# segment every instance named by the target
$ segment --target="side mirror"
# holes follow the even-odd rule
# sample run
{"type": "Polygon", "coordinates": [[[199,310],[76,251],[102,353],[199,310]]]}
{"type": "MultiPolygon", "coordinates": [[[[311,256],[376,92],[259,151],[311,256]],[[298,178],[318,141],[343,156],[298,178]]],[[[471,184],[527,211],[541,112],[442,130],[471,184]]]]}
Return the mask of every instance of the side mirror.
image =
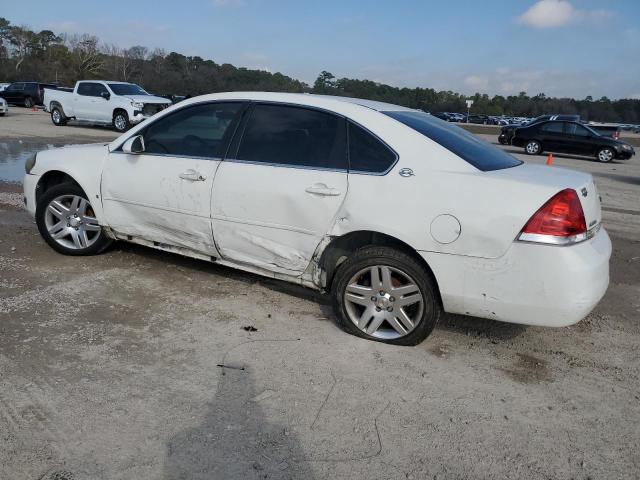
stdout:
{"type": "Polygon", "coordinates": [[[122,151],[127,154],[139,154],[145,151],[144,139],[143,139],[142,135],[138,135],[128,139],[122,146],[122,151]]]}
{"type": "Polygon", "coordinates": [[[110,93],[105,91],[102,91],[100,94],[100,96],[106,100],[109,100],[110,98],[110,93]]]}

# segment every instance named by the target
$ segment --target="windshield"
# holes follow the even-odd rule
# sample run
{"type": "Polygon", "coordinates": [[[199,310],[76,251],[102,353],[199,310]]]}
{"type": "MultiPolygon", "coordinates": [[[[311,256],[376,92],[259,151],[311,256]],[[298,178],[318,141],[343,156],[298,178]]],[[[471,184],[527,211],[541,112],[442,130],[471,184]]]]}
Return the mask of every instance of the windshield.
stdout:
{"type": "Polygon", "coordinates": [[[150,95],[139,86],[135,84],[115,83],[109,83],[108,85],[115,95],[150,95]]]}
{"type": "Polygon", "coordinates": [[[397,120],[427,137],[444,147],[481,171],[490,171],[513,167],[523,163],[507,153],[459,127],[448,123],[423,112],[401,111],[388,111],[383,113],[397,120]]]}

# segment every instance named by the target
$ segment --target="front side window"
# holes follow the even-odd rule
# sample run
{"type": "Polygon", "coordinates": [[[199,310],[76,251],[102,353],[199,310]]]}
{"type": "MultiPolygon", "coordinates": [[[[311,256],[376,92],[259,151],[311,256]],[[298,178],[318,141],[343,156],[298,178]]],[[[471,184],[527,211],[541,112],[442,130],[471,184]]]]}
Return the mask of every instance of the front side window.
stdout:
{"type": "Polygon", "coordinates": [[[395,162],[397,158],[396,154],[377,138],[361,127],[349,122],[349,167],[350,171],[372,173],[383,173],[389,170],[395,162]]]}
{"type": "Polygon", "coordinates": [[[265,163],[285,165],[347,170],[345,127],[343,119],[332,114],[312,109],[281,105],[257,104],[253,110],[245,128],[236,159],[265,163]]]}
{"type": "Polygon", "coordinates": [[[507,153],[459,127],[443,121],[423,112],[415,111],[391,111],[389,112],[382,112],[424,135],[442,146],[481,171],[491,171],[514,167],[523,163],[507,153]]]}
{"type": "Polygon", "coordinates": [[[243,104],[239,102],[230,102],[226,103],[211,103],[187,107],[157,120],[147,127],[143,134],[145,145],[145,153],[212,158],[220,158],[225,154],[224,149],[243,104]]]}
{"type": "Polygon", "coordinates": [[[9,86],[8,90],[15,91],[20,91],[24,90],[24,83],[16,83],[9,86]]]}
{"type": "Polygon", "coordinates": [[[563,122],[548,122],[544,124],[543,124],[541,128],[542,131],[546,133],[559,134],[563,134],[564,124],[563,122]]]}

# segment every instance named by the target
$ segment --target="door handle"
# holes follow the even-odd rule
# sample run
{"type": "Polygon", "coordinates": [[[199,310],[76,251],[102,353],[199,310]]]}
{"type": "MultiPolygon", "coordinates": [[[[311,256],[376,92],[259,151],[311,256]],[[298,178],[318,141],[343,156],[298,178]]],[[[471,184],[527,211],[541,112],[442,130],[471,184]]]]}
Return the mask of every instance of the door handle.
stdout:
{"type": "Polygon", "coordinates": [[[308,193],[324,196],[338,196],[342,193],[340,191],[334,188],[328,187],[326,184],[319,183],[306,188],[305,191],[308,193]]]}
{"type": "Polygon", "coordinates": [[[198,172],[192,169],[190,169],[178,175],[180,178],[185,180],[194,181],[205,181],[207,177],[205,177],[198,172]]]}

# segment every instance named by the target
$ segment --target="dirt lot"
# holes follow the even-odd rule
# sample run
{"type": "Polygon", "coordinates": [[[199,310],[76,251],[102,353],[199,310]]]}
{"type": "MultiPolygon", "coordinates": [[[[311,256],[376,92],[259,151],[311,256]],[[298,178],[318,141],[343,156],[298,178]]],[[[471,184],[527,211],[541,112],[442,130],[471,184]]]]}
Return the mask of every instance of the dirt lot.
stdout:
{"type": "MultiPolygon", "coordinates": [[[[216,479],[245,478],[487,479],[492,478],[558,479],[637,479],[640,471],[640,273],[640,159],[604,165],[586,159],[561,157],[555,163],[593,173],[604,201],[604,222],[614,242],[610,288],[599,306],[586,320],[570,328],[554,329],[528,327],[449,315],[426,342],[415,348],[394,347],[358,339],[340,332],[324,299],[310,291],[222,267],[122,243],[92,259],[59,256],[42,242],[33,222],[21,208],[20,185],[0,182],[0,479],[216,479]]],[[[54,127],[44,113],[26,114],[13,107],[11,116],[0,119],[0,176],[17,176],[16,167],[26,152],[50,146],[114,138],[116,134],[103,128],[54,127]]],[[[541,156],[525,160],[543,163],[541,156]]]]}

